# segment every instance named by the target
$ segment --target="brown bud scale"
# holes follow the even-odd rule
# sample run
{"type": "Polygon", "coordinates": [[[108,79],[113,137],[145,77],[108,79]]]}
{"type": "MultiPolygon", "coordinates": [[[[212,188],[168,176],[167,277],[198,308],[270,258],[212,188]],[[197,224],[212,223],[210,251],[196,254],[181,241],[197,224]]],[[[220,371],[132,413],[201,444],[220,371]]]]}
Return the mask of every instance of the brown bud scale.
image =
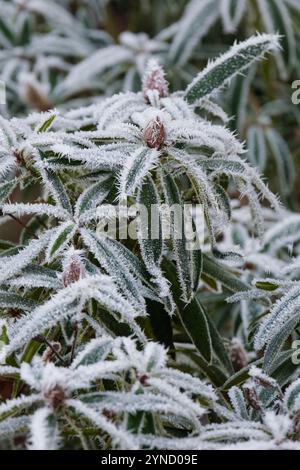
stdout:
{"type": "Polygon", "coordinates": [[[150,121],[146,127],[145,128],[143,134],[143,138],[146,144],[149,148],[153,148],[160,149],[163,145],[165,143],[166,137],[166,133],[165,128],[161,120],[157,117],[155,120],[150,121]]]}

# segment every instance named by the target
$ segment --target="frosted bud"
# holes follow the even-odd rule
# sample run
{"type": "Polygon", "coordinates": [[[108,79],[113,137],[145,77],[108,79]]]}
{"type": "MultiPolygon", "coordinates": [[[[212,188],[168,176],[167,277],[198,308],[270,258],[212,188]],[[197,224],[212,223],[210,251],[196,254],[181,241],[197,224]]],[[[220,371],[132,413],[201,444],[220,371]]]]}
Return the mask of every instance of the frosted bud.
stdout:
{"type": "Polygon", "coordinates": [[[231,345],[230,351],[229,355],[235,372],[239,371],[247,365],[247,355],[245,350],[242,344],[238,338],[233,338],[231,345]]]}
{"type": "Polygon", "coordinates": [[[46,91],[40,82],[36,78],[33,74],[23,74],[20,79],[20,89],[22,97],[26,104],[32,108],[36,109],[39,111],[44,112],[48,111],[53,108],[53,104],[52,104],[47,96],[46,91]]]}
{"type": "Polygon", "coordinates": [[[143,94],[146,101],[149,102],[149,93],[156,91],[160,98],[167,97],[168,95],[168,83],[165,78],[165,74],[163,69],[158,63],[155,59],[150,59],[147,65],[146,71],[143,78],[143,94]]]}
{"type": "Polygon", "coordinates": [[[63,270],[62,277],[63,285],[66,287],[79,280],[84,277],[85,271],[84,266],[82,262],[81,251],[72,248],[66,253],[63,264],[63,270]]]}
{"type": "Polygon", "coordinates": [[[57,384],[51,387],[50,387],[45,390],[43,395],[46,402],[54,409],[56,409],[60,407],[63,403],[65,399],[65,391],[61,385],[57,384]]]}
{"type": "Polygon", "coordinates": [[[143,133],[143,137],[144,141],[148,147],[153,148],[160,149],[164,143],[166,139],[166,131],[164,125],[158,116],[157,118],[150,121],[145,128],[143,133]]]}

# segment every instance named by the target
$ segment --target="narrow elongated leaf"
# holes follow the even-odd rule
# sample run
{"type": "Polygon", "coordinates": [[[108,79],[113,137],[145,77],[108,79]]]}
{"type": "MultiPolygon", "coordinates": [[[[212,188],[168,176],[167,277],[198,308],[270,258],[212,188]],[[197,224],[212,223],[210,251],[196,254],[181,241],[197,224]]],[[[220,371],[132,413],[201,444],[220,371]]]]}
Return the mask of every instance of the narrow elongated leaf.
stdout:
{"type": "Polygon", "coordinates": [[[224,28],[227,33],[233,33],[238,27],[243,15],[245,12],[247,4],[247,0],[221,0],[220,10],[222,17],[224,28]]]}
{"type": "Polygon", "coordinates": [[[178,26],[177,31],[170,48],[169,55],[169,59],[171,63],[176,63],[182,66],[182,65],[188,61],[194,50],[201,40],[203,36],[207,33],[218,17],[218,0],[203,0],[200,2],[197,0],[193,0],[188,5],[183,17],[178,26]]]}
{"type": "Polygon", "coordinates": [[[49,263],[56,257],[65,249],[72,239],[76,231],[76,226],[71,222],[67,222],[60,225],[54,233],[51,238],[46,252],[46,258],[49,263]]]}
{"type": "Polygon", "coordinates": [[[269,314],[261,321],[257,332],[255,336],[254,344],[256,351],[260,350],[274,338],[278,333],[280,338],[284,331],[284,326],[289,325],[289,321],[297,316],[300,304],[300,290],[298,285],[296,285],[283,295],[284,296],[274,304],[269,314]]]}
{"type": "Polygon", "coordinates": [[[158,150],[145,147],[139,147],[134,153],[127,158],[125,165],[121,172],[119,176],[119,194],[120,199],[126,198],[126,196],[130,196],[134,194],[138,188],[142,185],[144,179],[151,171],[157,164],[160,154],[158,150]]]}
{"type": "Polygon", "coordinates": [[[279,133],[273,129],[266,129],[266,137],[270,148],[275,160],[277,167],[277,171],[280,176],[279,180],[281,193],[284,195],[290,194],[295,180],[295,171],[293,162],[293,158],[286,143],[279,133]]]}
{"type": "MultiPolygon", "coordinates": [[[[161,171],[161,178],[165,199],[170,209],[170,210],[175,209],[175,212],[171,216],[171,232],[173,248],[176,262],[178,277],[184,301],[187,302],[191,301],[195,290],[197,288],[201,272],[202,260],[202,255],[200,249],[191,249],[189,242],[186,236],[187,228],[185,221],[184,205],[178,188],[175,181],[171,175],[161,171]]],[[[196,243],[198,241],[196,237],[196,243]]]]}
{"type": "MultiPolygon", "coordinates": [[[[210,316],[202,305],[202,309],[206,317],[209,328],[212,346],[214,353],[220,364],[225,370],[227,375],[229,374],[233,374],[233,367],[226,350],[222,339],[213,321],[210,316]]],[[[199,303],[199,299],[197,298],[197,299],[199,303]]]]}
{"type": "Polygon", "coordinates": [[[205,312],[199,301],[195,298],[188,304],[182,301],[180,294],[178,281],[174,271],[174,265],[170,262],[164,262],[164,268],[171,283],[173,295],[177,306],[177,314],[186,332],[204,359],[210,364],[212,357],[212,341],[208,323],[205,312]]]}
{"type": "Polygon", "coordinates": [[[237,292],[246,291],[250,289],[250,287],[231,272],[223,265],[207,255],[203,255],[203,273],[216,280],[220,282],[227,289],[232,292],[237,292]]]}
{"type": "Polygon", "coordinates": [[[198,350],[209,363],[211,362],[212,358],[212,344],[210,332],[208,322],[203,308],[196,298],[193,301],[186,305],[181,304],[178,310],[178,314],[185,329],[187,333],[195,345],[198,350]]]}
{"type": "Polygon", "coordinates": [[[187,88],[185,94],[186,101],[191,104],[205,96],[209,96],[231,80],[236,74],[240,73],[250,66],[254,61],[260,59],[265,53],[278,49],[278,36],[270,34],[264,34],[259,36],[253,37],[241,43],[234,45],[228,52],[221,56],[216,60],[212,62],[201,72],[195,78],[187,88]]]}
{"type": "Polygon", "coordinates": [[[278,51],[275,55],[281,76],[283,79],[287,79],[287,70],[291,70],[294,66],[296,55],[296,40],[290,15],[284,1],[278,0],[260,0],[258,3],[263,23],[267,32],[272,34],[279,33],[282,37],[281,42],[284,52],[282,53],[278,51]]]}
{"type": "Polygon", "coordinates": [[[162,259],[163,248],[162,229],[162,224],[160,210],[160,201],[158,193],[153,181],[149,176],[143,184],[138,193],[137,200],[138,204],[140,204],[140,212],[138,220],[139,243],[141,252],[145,265],[152,276],[154,283],[158,286],[161,297],[166,297],[170,295],[168,284],[160,268],[160,264],[162,259]]]}
{"type": "Polygon", "coordinates": [[[137,201],[147,209],[147,213],[144,219],[144,213],[140,219],[140,225],[139,229],[141,237],[139,239],[142,254],[146,265],[151,272],[151,266],[159,267],[161,260],[163,247],[161,215],[160,216],[159,208],[160,202],[158,193],[153,181],[151,178],[147,178],[138,192],[137,201]]]}
{"type": "Polygon", "coordinates": [[[248,131],[247,136],[247,147],[249,150],[247,155],[249,160],[253,166],[258,167],[262,171],[264,171],[266,164],[266,147],[265,136],[263,131],[261,127],[255,126],[251,126],[248,131]]]}
{"type": "Polygon", "coordinates": [[[268,372],[269,369],[276,357],[279,353],[282,346],[286,340],[289,336],[294,330],[300,322],[300,314],[298,313],[284,323],[280,330],[275,333],[267,346],[264,356],[264,369],[268,372]]]}
{"type": "Polygon", "coordinates": [[[50,408],[43,407],[37,410],[34,414],[31,420],[30,429],[30,437],[29,450],[57,450],[59,445],[59,438],[58,425],[56,417],[50,408]]]}
{"type": "Polygon", "coordinates": [[[242,391],[237,387],[235,386],[230,389],[228,393],[230,398],[231,403],[237,415],[242,419],[249,419],[249,417],[245,400],[242,391]]]}
{"type": "Polygon", "coordinates": [[[92,232],[85,229],[81,229],[83,241],[94,255],[101,266],[109,273],[125,295],[140,309],[145,309],[145,303],[142,294],[142,286],[134,275],[134,267],[131,266],[129,257],[124,257],[124,251],[120,246],[121,244],[117,241],[101,235],[97,235],[92,232]]]}
{"type": "Polygon", "coordinates": [[[41,334],[49,328],[54,326],[61,321],[69,318],[81,311],[86,301],[92,298],[96,300],[103,306],[115,312],[119,313],[127,319],[133,319],[138,313],[130,303],[122,296],[110,277],[104,275],[97,275],[83,278],[64,289],[59,290],[52,298],[36,308],[21,318],[10,327],[9,334],[10,342],[1,350],[1,354],[7,356],[16,350],[21,348],[32,339],[41,334]]]}
{"type": "Polygon", "coordinates": [[[51,188],[51,192],[56,202],[69,213],[72,214],[72,207],[68,196],[65,188],[61,180],[57,174],[50,170],[46,169],[47,170],[41,171],[42,176],[45,177],[49,187],[51,188]]]}
{"type": "Polygon", "coordinates": [[[0,203],[3,203],[11,194],[16,187],[19,181],[19,179],[18,178],[14,178],[13,180],[3,183],[0,184],[0,203]]]}
{"type": "Polygon", "coordinates": [[[12,293],[13,292],[0,291],[0,307],[3,308],[14,308],[29,311],[36,307],[38,304],[35,300],[27,299],[18,294],[12,293]]]}
{"type": "Polygon", "coordinates": [[[105,179],[95,183],[88,188],[82,193],[77,202],[75,208],[75,216],[78,217],[87,211],[96,208],[97,204],[101,204],[110,191],[113,185],[113,180],[111,176],[105,179]]]}
{"type": "Polygon", "coordinates": [[[107,337],[97,338],[92,340],[84,347],[76,357],[71,366],[73,369],[81,365],[94,364],[102,360],[105,360],[112,348],[113,343],[113,339],[108,336],[107,337]]]}
{"type": "Polygon", "coordinates": [[[19,273],[31,263],[42,251],[45,247],[47,243],[52,232],[50,230],[43,234],[40,238],[36,240],[32,240],[27,246],[19,251],[17,255],[11,256],[6,256],[1,258],[0,275],[0,282],[5,281],[19,273]]]}
{"type": "Polygon", "coordinates": [[[290,412],[294,413],[299,412],[300,404],[300,379],[298,379],[289,386],[285,392],[284,403],[285,408],[290,412]]]}
{"type": "Polygon", "coordinates": [[[56,117],[56,114],[52,114],[49,118],[48,116],[47,119],[38,127],[37,131],[38,133],[42,133],[47,132],[47,131],[51,126],[56,117]]]}

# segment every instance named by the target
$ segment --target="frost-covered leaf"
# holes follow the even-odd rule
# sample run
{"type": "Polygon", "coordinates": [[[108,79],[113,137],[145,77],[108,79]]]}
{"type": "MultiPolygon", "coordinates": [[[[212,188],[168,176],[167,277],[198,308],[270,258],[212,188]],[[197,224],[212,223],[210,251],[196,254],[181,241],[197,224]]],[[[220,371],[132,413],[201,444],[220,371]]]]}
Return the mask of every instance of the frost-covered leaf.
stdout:
{"type": "Polygon", "coordinates": [[[182,66],[188,61],[193,52],[193,51],[200,42],[202,38],[209,30],[214,23],[215,23],[218,16],[218,1],[214,0],[204,0],[200,2],[193,0],[187,5],[184,15],[179,24],[174,38],[171,45],[169,53],[169,60],[182,66]]]}
{"type": "Polygon", "coordinates": [[[296,42],[290,15],[284,1],[276,0],[259,0],[258,5],[261,17],[267,32],[271,34],[277,33],[282,35],[282,45],[284,53],[277,51],[275,55],[280,73],[283,79],[287,77],[287,72],[286,67],[292,69],[295,62],[296,46],[296,42]]]}
{"type": "Polygon", "coordinates": [[[43,233],[39,239],[31,241],[28,246],[20,250],[17,255],[11,256],[6,256],[1,258],[0,278],[0,282],[5,281],[10,278],[18,274],[32,262],[42,251],[45,247],[48,242],[51,231],[43,233]]]}
{"type": "Polygon", "coordinates": [[[51,126],[56,117],[56,116],[55,112],[54,114],[51,114],[49,118],[48,115],[45,121],[40,124],[37,130],[38,133],[48,132],[47,131],[51,126]]]}
{"type": "Polygon", "coordinates": [[[250,66],[254,61],[260,59],[266,52],[275,51],[278,47],[278,36],[264,34],[259,36],[253,37],[243,42],[234,45],[228,52],[221,56],[216,60],[211,62],[191,83],[187,88],[185,92],[185,99],[191,104],[199,99],[214,93],[234,77],[238,73],[240,73],[250,66]]]}
{"type": "Polygon", "coordinates": [[[3,183],[0,184],[0,203],[2,203],[9,197],[16,187],[19,181],[18,178],[13,179],[13,180],[3,183]]]}
{"type": "Polygon", "coordinates": [[[144,179],[158,163],[158,159],[160,154],[158,150],[154,149],[150,149],[145,147],[139,147],[133,154],[128,157],[126,161],[123,169],[119,176],[119,196],[120,200],[129,196],[133,195],[140,186],[141,186],[144,179]]]}
{"type": "Polygon", "coordinates": [[[135,276],[135,267],[132,263],[131,257],[118,241],[109,238],[99,234],[95,234],[85,229],[81,229],[82,239],[91,252],[93,253],[97,260],[105,269],[119,286],[119,287],[137,308],[141,308],[144,309],[144,300],[142,294],[142,285],[135,276]]]}
{"type": "Polygon", "coordinates": [[[229,33],[233,33],[238,27],[242,17],[244,15],[247,5],[247,0],[221,0],[220,11],[225,31],[229,33]]]}
{"type": "Polygon", "coordinates": [[[31,419],[30,428],[30,435],[28,447],[29,450],[57,450],[59,446],[59,441],[60,441],[57,424],[57,420],[53,412],[48,408],[39,408],[34,414],[31,419]]]}
{"type": "Polygon", "coordinates": [[[260,350],[273,339],[275,335],[281,332],[285,324],[291,320],[297,313],[300,303],[300,297],[299,286],[297,285],[292,288],[280,299],[275,303],[270,312],[262,321],[255,336],[255,341],[254,343],[256,350],[260,350]]]}
{"type": "MultiPolygon", "coordinates": [[[[175,212],[170,214],[171,233],[178,277],[182,291],[184,301],[187,302],[191,301],[195,290],[197,288],[201,272],[202,258],[200,248],[196,246],[195,248],[190,246],[190,241],[186,238],[187,230],[184,209],[184,205],[178,188],[175,181],[172,176],[162,172],[161,177],[165,200],[171,210],[175,209],[175,212]]],[[[198,240],[196,235],[196,241],[191,243],[197,244],[198,240]]]]}
{"type": "Polygon", "coordinates": [[[255,126],[251,126],[248,131],[247,136],[247,146],[249,150],[248,153],[248,158],[252,165],[258,167],[262,171],[264,171],[266,164],[266,157],[267,159],[266,150],[266,145],[265,136],[263,131],[261,127],[255,126]]]}
{"type": "Polygon", "coordinates": [[[84,278],[57,292],[52,298],[23,317],[11,326],[9,333],[10,343],[0,352],[7,355],[25,345],[29,340],[42,333],[47,329],[55,325],[65,319],[70,318],[80,312],[86,301],[93,298],[109,309],[118,313],[126,318],[134,317],[138,314],[125,298],[121,295],[112,281],[108,276],[101,275],[84,278]]]}
{"type": "Polygon", "coordinates": [[[51,237],[46,253],[46,258],[49,263],[62,252],[67,246],[71,241],[76,231],[76,225],[71,222],[66,222],[61,224],[51,237]]]}
{"type": "Polygon", "coordinates": [[[110,176],[102,181],[97,182],[92,185],[83,192],[78,199],[75,208],[75,216],[78,217],[87,211],[93,209],[99,204],[101,204],[111,189],[113,184],[113,180],[110,176]]]}
{"type": "Polygon", "coordinates": [[[281,194],[286,195],[291,193],[295,179],[295,171],[291,154],[288,147],[286,143],[279,133],[272,129],[267,129],[266,134],[267,140],[276,163],[278,173],[280,176],[279,180],[280,186],[281,194]]]}
{"type": "Polygon", "coordinates": [[[249,419],[249,415],[247,409],[247,407],[243,393],[239,388],[235,386],[230,389],[228,393],[230,398],[231,403],[238,417],[242,419],[249,419]]]}
{"type": "Polygon", "coordinates": [[[57,204],[60,206],[70,214],[72,214],[72,207],[66,190],[59,176],[52,171],[45,169],[46,170],[41,170],[41,174],[44,179],[46,184],[50,189],[51,193],[53,196],[57,204]]]}
{"type": "Polygon", "coordinates": [[[137,201],[142,207],[146,209],[146,213],[141,213],[139,216],[138,228],[139,234],[139,242],[142,256],[145,264],[149,272],[153,277],[153,281],[158,287],[160,292],[159,294],[162,298],[170,295],[168,283],[164,277],[160,267],[163,253],[162,224],[160,210],[160,201],[158,193],[153,181],[151,178],[147,178],[138,193],[137,201]]]}

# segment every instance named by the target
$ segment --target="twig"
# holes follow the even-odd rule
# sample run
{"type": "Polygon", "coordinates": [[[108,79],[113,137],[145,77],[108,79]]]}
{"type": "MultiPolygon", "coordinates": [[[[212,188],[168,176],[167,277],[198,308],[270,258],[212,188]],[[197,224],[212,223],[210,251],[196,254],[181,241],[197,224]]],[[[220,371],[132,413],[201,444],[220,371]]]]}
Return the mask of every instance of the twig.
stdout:
{"type": "Polygon", "coordinates": [[[47,338],[42,335],[39,335],[35,337],[35,340],[45,343],[51,350],[56,357],[61,361],[64,366],[67,366],[67,364],[66,362],[58,352],[47,339],[47,338]]]}

